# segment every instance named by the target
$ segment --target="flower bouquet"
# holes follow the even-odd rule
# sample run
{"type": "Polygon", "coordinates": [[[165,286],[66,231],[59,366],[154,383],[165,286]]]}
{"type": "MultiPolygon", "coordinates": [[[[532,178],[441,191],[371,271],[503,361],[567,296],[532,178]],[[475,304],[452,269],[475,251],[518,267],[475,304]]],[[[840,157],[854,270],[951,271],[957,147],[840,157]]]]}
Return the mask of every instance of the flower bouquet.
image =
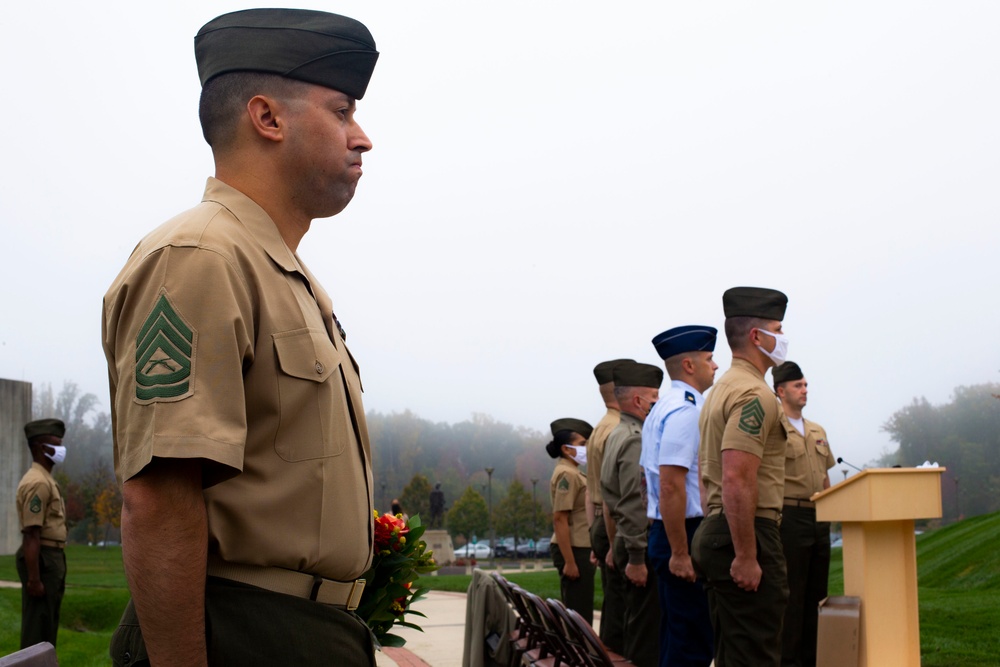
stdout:
{"type": "Polygon", "coordinates": [[[402,515],[380,514],[375,510],[374,537],[374,554],[371,568],[362,576],[367,582],[356,614],[367,624],[379,646],[399,647],[405,645],[405,639],[389,632],[395,624],[423,631],[418,625],[405,620],[407,615],[426,616],[410,607],[424,596],[429,589],[413,585],[420,575],[434,571],[439,568],[432,556],[433,552],[426,550],[426,543],[420,539],[425,529],[422,525],[419,516],[410,517],[409,522],[404,522],[402,515]]]}

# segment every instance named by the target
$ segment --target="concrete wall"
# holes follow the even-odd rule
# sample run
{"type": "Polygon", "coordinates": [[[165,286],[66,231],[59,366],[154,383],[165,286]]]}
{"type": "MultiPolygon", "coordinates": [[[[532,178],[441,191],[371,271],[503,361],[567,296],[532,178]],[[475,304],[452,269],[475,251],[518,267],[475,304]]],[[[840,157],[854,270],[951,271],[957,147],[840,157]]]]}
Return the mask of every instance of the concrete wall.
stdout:
{"type": "Polygon", "coordinates": [[[0,532],[0,554],[13,554],[21,544],[20,526],[16,510],[16,488],[21,478],[30,466],[31,460],[23,429],[24,425],[31,420],[32,402],[32,383],[4,379],[0,379],[0,532]]]}

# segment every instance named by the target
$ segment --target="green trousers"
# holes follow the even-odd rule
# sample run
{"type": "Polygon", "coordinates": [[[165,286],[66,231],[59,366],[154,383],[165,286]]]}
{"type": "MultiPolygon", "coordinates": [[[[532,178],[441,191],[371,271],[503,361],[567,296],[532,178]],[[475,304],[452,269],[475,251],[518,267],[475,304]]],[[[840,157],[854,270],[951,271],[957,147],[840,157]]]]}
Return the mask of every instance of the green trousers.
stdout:
{"type": "Polygon", "coordinates": [[[601,640],[607,648],[616,653],[622,654],[624,647],[624,621],[625,617],[624,576],[615,569],[607,567],[605,559],[610,548],[610,544],[602,516],[597,516],[590,528],[591,544],[600,568],[603,597],[599,634],[601,640]]]}
{"type": "Polygon", "coordinates": [[[40,577],[45,589],[45,596],[36,598],[29,596],[27,591],[28,571],[22,548],[16,551],[16,566],[22,585],[21,595],[22,599],[21,649],[43,642],[48,642],[56,646],[61,604],[64,595],[66,570],[65,554],[63,549],[53,547],[41,546],[39,557],[40,577]]]}
{"type": "Polygon", "coordinates": [[[699,574],[704,576],[715,640],[715,667],[780,667],[782,651],[782,625],[789,594],[786,569],[778,523],[771,519],[756,518],[754,524],[757,547],[757,559],[763,573],[757,591],[749,592],[738,587],[731,578],[730,570],[735,553],[726,515],[718,514],[706,518],[697,529],[692,544],[692,557],[699,574]]]}
{"type": "Polygon", "coordinates": [[[575,580],[570,580],[563,576],[563,570],[566,562],[558,545],[553,542],[550,546],[550,552],[555,566],[560,576],[560,582],[561,598],[566,607],[574,610],[581,615],[588,624],[593,624],[594,593],[594,582],[595,568],[590,561],[590,555],[591,549],[583,547],[573,547],[572,551],[580,576],[575,580]]]}
{"type": "Polygon", "coordinates": [[[636,586],[624,575],[628,560],[628,555],[623,538],[617,536],[613,545],[615,566],[624,581],[624,592],[626,608],[624,635],[625,642],[623,656],[639,667],[657,667],[660,663],[660,640],[659,635],[661,614],[658,591],[658,582],[655,569],[646,551],[645,562],[647,573],[647,582],[645,586],[636,586]]]}
{"type": "MultiPolygon", "coordinates": [[[[371,667],[375,666],[372,637],[367,627],[352,613],[328,605],[210,576],[206,586],[206,636],[209,664],[213,667],[272,667],[280,665],[310,666],[371,667]]],[[[131,600],[111,640],[110,653],[114,667],[146,667],[149,661],[134,607],[131,600]]]]}

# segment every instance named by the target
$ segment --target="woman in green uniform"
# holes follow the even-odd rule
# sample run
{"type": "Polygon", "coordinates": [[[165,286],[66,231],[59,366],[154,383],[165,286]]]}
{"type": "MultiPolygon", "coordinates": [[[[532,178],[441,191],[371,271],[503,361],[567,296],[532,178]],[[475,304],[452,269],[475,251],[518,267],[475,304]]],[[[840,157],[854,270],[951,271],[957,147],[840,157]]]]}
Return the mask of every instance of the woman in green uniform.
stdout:
{"type": "Polygon", "coordinates": [[[547,453],[557,461],[550,483],[554,530],[550,548],[554,563],[560,575],[561,595],[564,604],[577,612],[592,625],[593,619],[594,587],[594,566],[590,561],[591,547],[586,509],[587,503],[586,477],[579,467],[586,463],[586,440],[594,429],[586,422],[576,419],[560,419],[551,424],[553,439],[546,446],[547,453]]]}

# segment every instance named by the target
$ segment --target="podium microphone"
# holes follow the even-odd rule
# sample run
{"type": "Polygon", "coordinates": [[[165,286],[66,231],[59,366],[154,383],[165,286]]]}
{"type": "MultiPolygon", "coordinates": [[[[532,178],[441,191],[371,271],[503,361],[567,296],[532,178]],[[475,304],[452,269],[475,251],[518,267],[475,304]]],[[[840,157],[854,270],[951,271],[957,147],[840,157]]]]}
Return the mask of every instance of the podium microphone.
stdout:
{"type": "Polygon", "coordinates": [[[852,464],[846,461],[841,457],[837,457],[837,463],[846,465],[860,472],[863,472],[863,470],[852,464]]]}

